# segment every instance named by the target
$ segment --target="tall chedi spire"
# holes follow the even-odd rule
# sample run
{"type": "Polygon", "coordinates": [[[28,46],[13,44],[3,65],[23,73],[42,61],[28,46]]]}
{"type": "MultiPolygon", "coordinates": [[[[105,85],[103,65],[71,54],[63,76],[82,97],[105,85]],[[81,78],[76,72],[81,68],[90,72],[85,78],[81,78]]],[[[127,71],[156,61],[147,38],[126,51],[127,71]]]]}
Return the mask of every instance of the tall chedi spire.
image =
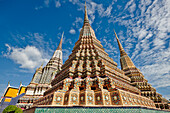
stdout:
{"type": "Polygon", "coordinates": [[[83,26],[80,32],[79,38],[83,38],[81,37],[85,38],[83,37],[89,37],[90,36],[94,38],[96,38],[95,33],[91,26],[90,25],[88,17],[87,10],[86,1],[85,3],[85,8],[84,21],[83,26]]]}
{"type": "Polygon", "coordinates": [[[116,37],[120,52],[120,58],[121,68],[125,73],[125,75],[131,78],[131,82],[135,82],[133,80],[134,77],[137,77],[139,83],[140,82],[145,82],[143,81],[147,82],[146,78],[145,80],[143,75],[137,67],[136,69],[136,67],[129,56],[127,54],[123,48],[121,44],[115,31],[114,29],[115,38],[116,37]]]}
{"type": "Polygon", "coordinates": [[[54,75],[60,71],[63,63],[62,58],[62,42],[64,34],[64,31],[63,33],[60,42],[57,48],[53,54],[53,55],[45,67],[43,69],[43,64],[39,67],[41,68],[37,68],[35,74],[33,76],[32,80],[28,86],[26,88],[26,94],[21,98],[20,99],[18,105],[21,105],[23,107],[31,107],[29,106],[33,105],[33,101],[34,101],[39,98],[43,96],[44,92],[51,87],[51,82],[53,78],[54,80],[54,75]]]}
{"type": "Polygon", "coordinates": [[[63,63],[62,56],[62,42],[64,34],[64,31],[62,34],[62,38],[61,36],[60,42],[52,57],[47,64],[43,69],[42,77],[40,81],[40,83],[46,84],[50,84],[52,80],[53,77],[54,79],[53,74],[54,71],[57,72],[61,70],[61,67],[63,63]]]}
{"type": "Polygon", "coordinates": [[[144,96],[145,96],[151,99],[156,103],[158,103],[158,99],[160,101],[162,100],[162,96],[158,93],[157,93],[155,88],[153,87],[152,86],[152,85],[147,82],[149,81],[145,79],[143,74],[140,71],[134,64],[131,59],[124,50],[119,40],[115,31],[114,30],[115,36],[116,37],[120,52],[120,58],[121,68],[125,73],[125,75],[131,78],[131,84],[141,90],[141,95],[144,96]]]}
{"type": "Polygon", "coordinates": [[[127,55],[122,46],[119,40],[115,31],[114,29],[114,31],[115,35],[117,40],[120,52],[120,56],[127,55]]]}
{"type": "Polygon", "coordinates": [[[132,61],[123,48],[119,40],[115,31],[114,29],[114,32],[117,40],[120,52],[120,57],[121,69],[124,71],[129,68],[135,68],[135,66],[132,61]]]}
{"type": "Polygon", "coordinates": [[[36,101],[34,105],[40,105],[71,106],[98,106],[125,105],[136,105],[136,103],[129,102],[129,99],[126,100],[126,98],[135,98],[135,101],[146,101],[151,104],[145,105],[141,103],[139,104],[146,106],[154,107],[153,101],[144,97],[140,96],[141,91],[137,88],[131,85],[131,80],[129,77],[125,76],[123,71],[118,68],[116,63],[109,56],[104,50],[103,46],[102,46],[100,41],[96,38],[95,33],[90,24],[88,19],[86,3],[85,4],[85,8],[84,23],[82,28],[80,32],[79,38],[74,47],[69,57],[62,66],[62,70],[58,73],[55,76],[51,83],[52,87],[45,92],[43,97],[36,101]]]}

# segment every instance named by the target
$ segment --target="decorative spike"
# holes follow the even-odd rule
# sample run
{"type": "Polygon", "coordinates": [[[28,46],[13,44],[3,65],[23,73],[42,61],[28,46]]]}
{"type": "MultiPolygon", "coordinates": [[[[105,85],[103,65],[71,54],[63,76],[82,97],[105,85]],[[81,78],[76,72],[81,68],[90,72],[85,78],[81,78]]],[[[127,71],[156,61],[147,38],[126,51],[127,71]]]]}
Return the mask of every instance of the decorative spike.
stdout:
{"type": "Polygon", "coordinates": [[[119,40],[115,31],[114,29],[114,32],[117,40],[120,51],[123,50],[124,50],[119,40]]]}
{"type": "Polygon", "coordinates": [[[57,50],[62,50],[62,40],[64,35],[64,31],[62,34],[62,36],[60,42],[57,48],[57,50]]]}
{"type": "Polygon", "coordinates": [[[115,31],[114,29],[114,31],[115,35],[118,43],[120,52],[120,58],[121,56],[120,60],[121,64],[121,69],[124,70],[129,68],[133,68],[131,67],[136,68],[134,64],[130,58],[124,50],[119,40],[115,31]],[[122,60],[123,59],[125,60],[122,60]]]}
{"type": "Polygon", "coordinates": [[[114,29],[114,31],[115,35],[117,40],[120,52],[120,56],[127,55],[122,46],[119,40],[115,31],[114,29]]]}
{"type": "Polygon", "coordinates": [[[86,0],[85,3],[85,11],[84,22],[84,26],[86,23],[89,24],[89,22],[88,18],[86,5],[86,0]]]}
{"type": "Polygon", "coordinates": [[[8,86],[10,86],[10,81],[9,79],[7,87],[8,86]]]}

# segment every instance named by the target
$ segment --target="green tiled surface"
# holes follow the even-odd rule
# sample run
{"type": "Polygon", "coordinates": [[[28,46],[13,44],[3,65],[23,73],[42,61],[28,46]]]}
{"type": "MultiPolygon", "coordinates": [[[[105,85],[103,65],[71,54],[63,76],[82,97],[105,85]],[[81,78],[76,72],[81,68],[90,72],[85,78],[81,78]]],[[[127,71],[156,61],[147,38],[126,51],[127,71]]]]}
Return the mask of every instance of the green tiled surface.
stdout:
{"type": "Polygon", "coordinates": [[[138,108],[77,108],[71,107],[73,108],[36,108],[35,113],[168,113],[170,112],[162,111],[154,110],[150,109],[138,108]]]}

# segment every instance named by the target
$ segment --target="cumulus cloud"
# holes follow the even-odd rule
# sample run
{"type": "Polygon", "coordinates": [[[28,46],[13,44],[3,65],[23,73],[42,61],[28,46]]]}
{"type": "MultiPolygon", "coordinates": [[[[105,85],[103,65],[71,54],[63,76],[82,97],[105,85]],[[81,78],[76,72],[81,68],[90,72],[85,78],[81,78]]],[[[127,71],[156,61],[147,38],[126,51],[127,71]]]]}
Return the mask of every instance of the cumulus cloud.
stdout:
{"type": "Polygon", "coordinates": [[[12,47],[7,44],[5,44],[7,48],[8,46],[8,50],[7,54],[4,54],[4,56],[8,57],[14,61],[21,66],[19,67],[21,68],[30,69],[34,69],[36,67],[40,66],[43,62],[46,63],[48,62],[48,59],[44,58],[43,59],[43,54],[34,46],[29,46],[29,45],[24,48],[18,48],[12,47]]]}
{"type": "Polygon", "coordinates": [[[75,29],[71,28],[69,32],[71,34],[75,34],[76,33],[75,29]]]}

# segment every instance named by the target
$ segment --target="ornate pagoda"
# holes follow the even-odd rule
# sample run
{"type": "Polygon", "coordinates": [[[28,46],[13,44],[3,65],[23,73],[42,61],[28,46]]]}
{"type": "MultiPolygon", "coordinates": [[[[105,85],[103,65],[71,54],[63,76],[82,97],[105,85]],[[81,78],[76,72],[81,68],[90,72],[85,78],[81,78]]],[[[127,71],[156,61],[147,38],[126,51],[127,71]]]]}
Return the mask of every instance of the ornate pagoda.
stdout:
{"type": "Polygon", "coordinates": [[[27,109],[31,107],[35,101],[41,97],[43,97],[44,92],[48,89],[51,88],[51,83],[52,79],[54,79],[56,73],[58,73],[61,69],[62,63],[63,65],[62,56],[62,41],[64,33],[63,31],[63,33],[60,42],[52,57],[44,68],[43,69],[43,64],[38,68],[36,70],[35,74],[34,74],[32,79],[30,83],[26,88],[26,90],[25,95],[21,98],[19,100],[17,105],[21,107],[23,109],[27,109]]]}
{"type": "MultiPolygon", "coordinates": [[[[118,42],[120,49],[122,71],[117,67],[117,63],[113,61],[104,50],[103,46],[102,46],[100,41],[96,38],[95,33],[90,24],[88,19],[87,10],[85,4],[85,8],[84,23],[82,29],[81,29],[78,41],[76,42],[72,52],[68,59],[62,66],[60,71],[56,74],[54,79],[52,80],[51,85],[52,87],[48,89],[44,92],[44,96],[40,98],[34,102],[34,107],[39,106],[45,107],[52,106],[64,107],[63,106],[69,107],[80,106],[89,107],[122,106],[138,106],[150,108],[156,108],[155,103],[151,99],[144,96],[140,88],[136,85],[140,83],[143,84],[143,83],[148,84],[146,80],[137,68],[135,68],[133,63],[127,55],[123,49],[117,37],[118,42]],[[138,77],[143,77],[142,80],[134,79],[138,77]],[[139,71],[137,75],[130,73],[135,73],[137,71],[139,71]],[[131,71],[132,68],[132,72],[131,71]]],[[[152,88],[150,84],[151,90],[152,88]]]]}
{"type": "Polygon", "coordinates": [[[130,58],[124,50],[119,40],[115,31],[114,31],[118,44],[120,52],[120,58],[121,70],[123,70],[125,75],[129,77],[131,80],[131,85],[136,87],[141,91],[141,95],[146,97],[154,101],[155,104],[157,108],[165,109],[169,109],[168,102],[169,101],[164,98],[163,98],[161,94],[157,93],[155,88],[153,87],[152,86],[152,85],[147,82],[149,81],[145,79],[143,74],[140,71],[134,64],[130,58]]]}

